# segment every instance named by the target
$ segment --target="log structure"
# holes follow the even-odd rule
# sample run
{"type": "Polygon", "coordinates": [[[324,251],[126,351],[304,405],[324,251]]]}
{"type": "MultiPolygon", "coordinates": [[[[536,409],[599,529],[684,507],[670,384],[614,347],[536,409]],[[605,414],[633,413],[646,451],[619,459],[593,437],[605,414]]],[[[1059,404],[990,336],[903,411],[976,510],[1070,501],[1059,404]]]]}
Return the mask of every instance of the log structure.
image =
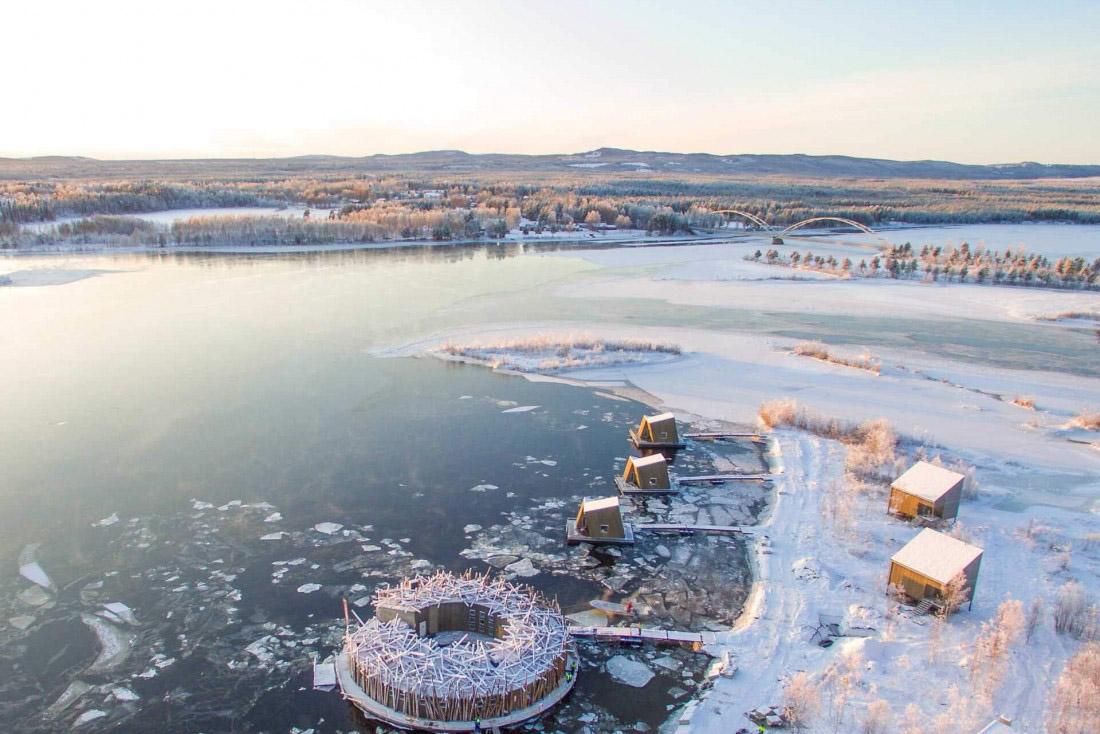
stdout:
{"type": "Polygon", "coordinates": [[[575,648],[566,622],[556,603],[547,599],[532,588],[471,573],[459,576],[444,572],[408,579],[375,592],[375,617],[348,630],[338,669],[350,674],[354,685],[342,685],[345,695],[370,716],[401,727],[443,731],[469,731],[477,720],[482,726],[514,724],[545,712],[571,689],[577,668],[575,648]]]}

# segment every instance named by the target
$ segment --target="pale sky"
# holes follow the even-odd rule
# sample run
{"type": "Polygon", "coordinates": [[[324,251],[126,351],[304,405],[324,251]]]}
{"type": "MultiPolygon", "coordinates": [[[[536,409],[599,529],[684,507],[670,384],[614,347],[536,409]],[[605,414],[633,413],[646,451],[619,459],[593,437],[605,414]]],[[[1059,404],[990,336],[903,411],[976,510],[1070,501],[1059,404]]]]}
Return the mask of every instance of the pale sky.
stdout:
{"type": "Polygon", "coordinates": [[[477,152],[572,153],[603,146],[682,152],[840,154],[901,159],[942,159],[979,163],[1032,161],[1100,164],[1100,2],[858,2],[600,2],[593,0],[446,2],[343,0],[191,0],[167,3],[146,0],[6,0],[0,13],[3,95],[0,110],[0,156],[81,155],[104,158],[272,156],[311,154],[361,155],[451,148],[477,152]]]}

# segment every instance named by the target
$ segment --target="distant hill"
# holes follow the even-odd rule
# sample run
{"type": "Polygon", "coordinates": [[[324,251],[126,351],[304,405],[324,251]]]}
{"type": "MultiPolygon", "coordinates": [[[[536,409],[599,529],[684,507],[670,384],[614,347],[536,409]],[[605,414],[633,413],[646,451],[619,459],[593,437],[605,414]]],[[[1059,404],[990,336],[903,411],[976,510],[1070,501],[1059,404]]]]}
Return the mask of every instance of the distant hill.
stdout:
{"type": "Polygon", "coordinates": [[[185,177],[274,176],[293,174],[420,173],[516,173],[599,174],[722,175],[735,176],[776,175],[815,178],[899,178],[1000,180],[1100,176],[1100,165],[1044,164],[1029,162],[989,165],[974,165],[932,160],[900,161],[845,156],[781,155],[718,155],[699,153],[688,154],[603,148],[583,153],[555,155],[471,154],[454,150],[429,151],[407,154],[352,157],[316,155],[262,159],[206,159],[107,161],[83,157],[50,156],[27,158],[0,158],[0,178],[88,178],[181,176],[185,177]]]}

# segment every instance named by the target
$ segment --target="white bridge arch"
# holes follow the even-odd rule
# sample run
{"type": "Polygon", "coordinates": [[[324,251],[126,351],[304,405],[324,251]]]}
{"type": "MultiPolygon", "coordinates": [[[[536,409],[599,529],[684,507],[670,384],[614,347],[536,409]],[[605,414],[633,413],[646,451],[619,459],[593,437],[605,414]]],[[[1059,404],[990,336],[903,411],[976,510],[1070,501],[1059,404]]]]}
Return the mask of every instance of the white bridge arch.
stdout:
{"type": "Polygon", "coordinates": [[[828,221],[838,222],[850,226],[868,234],[876,234],[871,228],[859,222],[845,218],[830,216],[824,216],[809,218],[795,223],[787,227],[780,232],[779,236],[785,235],[810,224],[828,221]]]}
{"type": "Polygon", "coordinates": [[[773,227],[764,220],[758,216],[744,211],[732,209],[724,209],[710,212],[716,214],[722,214],[726,215],[731,214],[739,216],[752,224],[761,228],[769,232],[773,231],[773,227]]]}

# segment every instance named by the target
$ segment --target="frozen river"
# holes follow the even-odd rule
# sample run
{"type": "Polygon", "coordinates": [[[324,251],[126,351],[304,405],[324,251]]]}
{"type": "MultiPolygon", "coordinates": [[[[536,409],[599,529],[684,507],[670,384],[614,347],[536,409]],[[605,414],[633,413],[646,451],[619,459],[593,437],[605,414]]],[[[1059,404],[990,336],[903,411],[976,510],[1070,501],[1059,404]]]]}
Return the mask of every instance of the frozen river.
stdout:
{"type": "MultiPolygon", "coordinates": [[[[431,568],[488,570],[520,562],[521,579],[558,598],[567,614],[586,609],[590,599],[606,598],[609,577],[620,599],[648,580],[630,560],[565,547],[562,528],[583,495],[607,495],[627,453],[626,431],[646,409],[639,403],[561,384],[534,382],[434,360],[371,356],[378,347],[479,315],[507,281],[534,288],[585,269],[583,263],[507,256],[481,249],[249,258],[228,256],[29,258],[2,262],[39,275],[38,286],[0,289],[0,358],[13,372],[0,386],[6,419],[0,424],[0,554],[7,572],[0,574],[0,722],[13,731],[54,731],[89,715],[81,730],[170,731],[345,731],[360,724],[339,696],[309,691],[311,658],[331,653],[342,634],[341,598],[365,605],[375,585],[431,568]],[[44,593],[14,573],[17,555],[28,545],[56,588],[44,593]]],[[[638,702],[600,667],[608,654],[591,648],[575,694],[556,714],[559,727],[574,728],[578,717],[595,709],[613,726],[662,723],[675,690],[697,685],[706,659],[677,652],[638,702]]],[[[697,551],[665,561],[644,544],[636,548],[680,586],[716,586],[685,564],[718,551],[726,598],[711,620],[730,623],[744,597],[747,571],[740,546],[700,544],[697,551]]],[[[677,463],[709,470],[708,458],[688,453],[677,463]]],[[[702,629],[706,619],[688,616],[666,625],[702,629]]],[[[752,463],[757,455],[730,447],[752,463]]]]}
{"type": "MultiPolygon", "coordinates": [[[[744,597],[747,571],[741,546],[677,541],[672,553],[643,543],[622,556],[565,549],[560,530],[582,497],[606,494],[627,453],[626,429],[646,407],[591,389],[521,379],[428,359],[382,358],[388,348],[480,333],[594,330],[676,341],[690,353],[680,362],[605,372],[607,378],[636,380],[681,409],[748,422],[761,400],[792,394],[830,413],[859,419],[887,415],[904,434],[930,437],[978,458],[983,476],[1029,500],[1083,506],[1097,494],[1085,444],[1066,441],[1059,426],[1100,397],[1094,325],[1037,321],[1035,316],[1096,307],[1096,294],[912,283],[775,280],[776,269],[743,260],[757,243],[582,249],[574,245],[439,247],[269,255],[187,254],[15,257],[0,259],[0,271],[20,287],[0,287],[0,361],[9,369],[0,387],[6,418],[0,425],[0,659],[0,721],[13,730],[52,731],[102,711],[84,730],[203,731],[347,730],[360,724],[337,696],[309,691],[310,656],[328,654],[340,641],[340,599],[365,603],[375,585],[418,570],[513,567],[573,613],[595,598],[650,597],[678,614],[658,621],[669,629],[730,622],[744,597]],[[883,375],[873,379],[789,356],[784,346],[806,337],[873,351],[884,358],[883,375]],[[16,558],[29,546],[57,589],[43,593],[15,574],[16,558]],[[1035,394],[1039,408],[1028,415],[1006,401],[1015,394],[1035,394]]],[[[588,711],[612,730],[641,722],[654,728],[701,679],[702,659],[644,660],[658,675],[641,696],[604,672],[608,652],[591,649],[576,694],[549,725],[573,731],[588,711]]],[[[733,445],[720,457],[692,450],[677,458],[678,470],[711,471],[721,458],[750,468],[759,457],[733,445]]],[[[731,522],[750,521],[760,502],[738,493],[721,498],[731,522]]],[[[636,511],[661,513],[658,502],[636,511]]]]}

